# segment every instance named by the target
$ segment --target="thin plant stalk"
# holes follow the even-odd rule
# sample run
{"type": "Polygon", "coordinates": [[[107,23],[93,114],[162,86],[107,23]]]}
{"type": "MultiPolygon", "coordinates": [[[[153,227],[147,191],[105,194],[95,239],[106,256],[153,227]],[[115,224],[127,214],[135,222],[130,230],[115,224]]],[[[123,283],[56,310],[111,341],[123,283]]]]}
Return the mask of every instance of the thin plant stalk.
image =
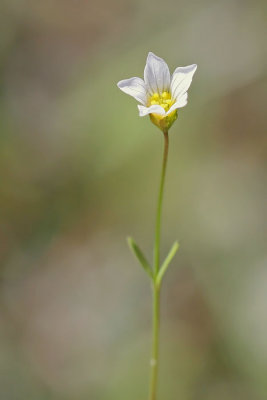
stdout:
{"type": "Polygon", "coordinates": [[[156,400],[157,394],[158,373],[159,361],[159,339],[160,317],[160,296],[161,282],[157,278],[160,265],[160,251],[161,219],[163,198],[166,170],[168,155],[169,139],[167,130],[163,132],[164,136],[164,147],[162,167],[161,174],[157,208],[156,217],[155,237],[154,254],[154,278],[152,283],[153,301],[153,320],[152,347],[150,363],[151,374],[150,379],[150,385],[149,400],[156,400]]]}
{"type": "Polygon", "coordinates": [[[156,217],[155,239],[154,252],[154,269],[155,275],[156,275],[159,269],[160,261],[160,245],[161,223],[162,205],[163,199],[164,187],[166,171],[168,155],[169,142],[168,131],[163,131],[164,137],[164,147],[162,167],[160,183],[158,198],[158,201],[156,217]]]}

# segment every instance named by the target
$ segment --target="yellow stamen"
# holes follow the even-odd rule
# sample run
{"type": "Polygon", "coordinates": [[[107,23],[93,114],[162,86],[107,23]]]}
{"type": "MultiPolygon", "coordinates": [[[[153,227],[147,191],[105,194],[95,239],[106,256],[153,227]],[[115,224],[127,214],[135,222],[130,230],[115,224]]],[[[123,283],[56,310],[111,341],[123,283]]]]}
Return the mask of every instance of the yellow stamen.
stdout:
{"type": "Polygon", "coordinates": [[[170,98],[170,94],[169,93],[165,91],[165,92],[162,93],[162,98],[165,99],[170,98]]]}
{"type": "Polygon", "coordinates": [[[163,107],[165,111],[168,111],[171,106],[174,102],[171,98],[171,93],[166,91],[162,92],[164,93],[159,93],[155,92],[151,97],[149,103],[149,105],[159,105],[163,107]]]}

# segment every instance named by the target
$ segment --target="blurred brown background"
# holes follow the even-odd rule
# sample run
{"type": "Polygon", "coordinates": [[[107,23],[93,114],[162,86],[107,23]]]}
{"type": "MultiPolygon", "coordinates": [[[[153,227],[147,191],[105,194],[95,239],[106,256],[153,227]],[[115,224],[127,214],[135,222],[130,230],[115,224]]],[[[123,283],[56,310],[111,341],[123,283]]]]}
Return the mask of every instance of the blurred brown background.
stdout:
{"type": "Polygon", "coordinates": [[[2,0],[0,7],[0,183],[0,400],[141,400],[147,398],[148,362],[150,347],[150,315],[151,301],[148,280],[127,249],[125,238],[130,233],[148,254],[152,254],[154,219],[163,141],[159,130],[146,118],[139,118],[136,101],[117,90],[116,81],[133,76],[142,76],[148,50],[166,59],[172,72],[177,66],[198,63],[198,69],[189,92],[189,105],[179,112],[179,118],[170,131],[170,154],[165,195],[162,253],[166,253],[174,240],[179,239],[181,248],[165,279],[162,296],[160,400],[262,400],[267,398],[267,299],[265,182],[266,178],[266,55],[265,2],[260,0],[192,1],[90,0],[2,0]]]}

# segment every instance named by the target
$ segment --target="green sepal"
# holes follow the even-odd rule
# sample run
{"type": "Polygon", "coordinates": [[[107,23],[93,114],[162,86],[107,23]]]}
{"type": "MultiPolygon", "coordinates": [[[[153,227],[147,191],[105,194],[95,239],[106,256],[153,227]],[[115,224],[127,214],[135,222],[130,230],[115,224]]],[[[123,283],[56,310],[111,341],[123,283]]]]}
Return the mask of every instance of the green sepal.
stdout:
{"type": "Polygon", "coordinates": [[[156,280],[157,284],[160,284],[163,277],[169,265],[179,248],[179,244],[178,241],[176,241],[171,248],[160,269],[157,275],[156,280]]]}
{"type": "Polygon", "coordinates": [[[155,125],[162,130],[162,132],[166,131],[167,130],[168,131],[177,118],[178,113],[176,109],[168,115],[167,116],[163,116],[158,114],[151,113],[153,114],[149,114],[151,122],[155,125]]]}
{"type": "Polygon", "coordinates": [[[147,274],[153,279],[153,272],[151,267],[149,263],[145,257],[143,253],[139,247],[135,242],[133,238],[129,237],[128,236],[127,241],[129,246],[132,251],[144,269],[147,274]]]}

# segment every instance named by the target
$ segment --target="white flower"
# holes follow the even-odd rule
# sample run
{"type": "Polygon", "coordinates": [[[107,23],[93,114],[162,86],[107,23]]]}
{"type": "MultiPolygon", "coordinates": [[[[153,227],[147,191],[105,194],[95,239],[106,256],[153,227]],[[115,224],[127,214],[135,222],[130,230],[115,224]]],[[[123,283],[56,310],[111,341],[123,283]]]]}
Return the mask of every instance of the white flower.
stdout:
{"type": "Polygon", "coordinates": [[[186,67],[177,67],[171,77],[168,66],[164,60],[151,52],[149,52],[144,72],[144,80],[140,78],[135,77],[118,82],[118,87],[124,92],[135,98],[142,105],[138,105],[139,113],[141,117],[149,114],[153,123],[163,130],[168,130],[177,117],[177,109],[184,107],[187,103],[188,96],[187,91],[190,86],[194,74],[197,68],[196,64],[190,65],[186,67]]]}

